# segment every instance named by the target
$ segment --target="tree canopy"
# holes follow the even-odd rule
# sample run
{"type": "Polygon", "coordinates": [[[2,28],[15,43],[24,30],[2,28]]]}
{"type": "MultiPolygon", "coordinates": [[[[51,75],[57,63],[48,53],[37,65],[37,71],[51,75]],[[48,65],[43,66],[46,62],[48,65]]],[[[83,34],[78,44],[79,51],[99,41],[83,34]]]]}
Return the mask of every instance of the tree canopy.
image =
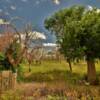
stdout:
{"type": "MultiPolygon", "coordinates": [[[[65,57],[69,58],[70,60],[73,59],[77,58],[80,59],[81,57],[85,57],[89,68],[89,65],[92,69],[94,65],[94,63],[93,65],[95,59],[98,58],[100,58],[100,13],[97,8],[95,8],[92,10],[86,9],[85,7],[79,6],[74,6],[72,7],[60,10],[50,17],[48,17],[45,21],[45,28],[54,33],[57,37],[57,43],[60,44],[61,50],[65,57]]],[[[95,70],[95,68],[93,69],[95,70]]],[[[95,71],[93,72],[95,73],[95,71]]]]}

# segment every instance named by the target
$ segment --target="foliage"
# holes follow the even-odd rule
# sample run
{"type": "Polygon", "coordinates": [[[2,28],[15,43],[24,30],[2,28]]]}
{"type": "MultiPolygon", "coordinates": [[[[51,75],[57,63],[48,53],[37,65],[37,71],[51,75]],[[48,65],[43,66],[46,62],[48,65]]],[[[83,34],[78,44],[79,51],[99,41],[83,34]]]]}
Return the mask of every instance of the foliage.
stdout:
{"type": "Polygon", "coordinates": [[[16,66],[19,66],[19,63],[15,66],[11,63],[8,57],[8,54],[12,57],[10,58],[17,62],[21,53],[20,54],[21,50],[21,47],[19,43],[15,42],[14,42],[12,43],[11,43],[7,49],[6,48],[5,53],[1,52],[0,57],[1,70],[12,70],[14,73],[16,70],[16,66]]]}
{"type": "Polygon", "coordinates": [[[24,75],[23,68],[20,63],[17,68],[17,81],[20,82],[24,80],[24,75]]]}
{"type": "MultiPolygon", "coordinates": [[[[60,44],[60,50],[69,61],[71,60],[85,58],[87,62],[87,67],[88,71],[87,76],[88,74],[88,80],[92,85],[92,83],[95,84],[96,78],[95,62],[95,58],[96,59],[100,58],[100,23],[100,12],[98,12],[98,9],[88,10],[86,8],[79,6],[73,6],[73,7],[65,9],[62,10],[57,12],[52,16],[46,19],[45,22],[45,27],[49,30],[54,32],[57,37],[58,41],[57,39],[58,44],[60,44]]],[[[69,64],[70,66],[70,61],[69,64]]],[[[70,67],[71,69],[71,66],[70,67]]]]}
{"type": "Polygon", "coordinates": [[[4,70],[8,70],[12,69],[13,70],[11,65],[8,60],[5,56],[5,54],[1,52],[0,55],[0,71],[4,70]]]}
{"type": "Polygon", "coordinates": [[[88,55],[85,57],[90,57],[86,59],[92,59],[99,58],[100,56],[100,51],[99,53],[100,49],[100,13],[97,13],[97,10],[93,9],[95,10],[89,12],[85,14],[85,17],[84,15],[81,21],[81,26],[82,28],[80,34],[78,34],[77,38],[79,39],[80,45],[80,46],[85,48],[84,53],[85,51],[85,55],[88,55]]]}
{"type": "Polygon", "coordinates": [[[0,60],[4,60],[5,57],[3,53],[1,51],[0,53],[0,60]]]}
{"type": "Polygon", "coordinates": [[[55,32],[55,34],[57,37],[57,41],[60,45],[61,49],[60,47],[60,51],[65,55],[65,57],[71,58],[69,59],[73,59],[77,56],[78,56],[79,53],[82,54],[78,51],[81,51],[81,49],[76,48],[79,47],[78,40],[76,40],[76,36],[75,32],[78,32],[79,31],[78,26],[79,28],[79,22],[81,19],[82,14],[84,10],[84,8],[82,7],[72,7],[72,8],[60,10],[60,11],[55,13],[54,15],[49,18],[48,17],[45,21],[45,27],[49,30],[55,32]]]}
{"type": "Polygon", "coordinates": [[[95,9],[91,11],[89,11],[83,7],[79,6],[73,6],[73,7],[65,9],[62,10],[57,12],[52,16],[46,19],[45,22],[45,26],[47,30],[53,31],[58,38],[57,42],[60,44],[61,48],[61,52],[67,57],[72,58],[76,58],[76,57],[80,58],[80,56],[86,56],[94,58],[99,58],[100,52],[99,53],[100,47],[100,29],[99,31],[100,25],[100,13],[97,13],[97,10],[95,9]]]}

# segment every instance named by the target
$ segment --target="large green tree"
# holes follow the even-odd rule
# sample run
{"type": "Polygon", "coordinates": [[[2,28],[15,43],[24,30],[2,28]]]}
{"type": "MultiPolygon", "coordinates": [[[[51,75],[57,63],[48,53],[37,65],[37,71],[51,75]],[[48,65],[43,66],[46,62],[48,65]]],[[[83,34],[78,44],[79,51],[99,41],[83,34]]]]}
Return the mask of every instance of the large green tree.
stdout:
{"type": "Polygon", "coordinates": [[[100,47],[100,13],[95,9],[91,10],[91,11],[86,9],[85,7],[77,6],[72,6],[74,7],[64,9],[57,12],[53,15],[45,20],[45,27],[50,31],[54,32],[57,37],[57,41],[60,45],[61,49],[61,51],[68,60],[69,61],[69,65],[72,59],[80,59],[81,57],[85,57],[87,62],[87,69],[88,81],[93,84],[94,82],[95,84],[96,78],[95,61],[95,59],[100,57],[100,51],[99,53],[100,47]]]}

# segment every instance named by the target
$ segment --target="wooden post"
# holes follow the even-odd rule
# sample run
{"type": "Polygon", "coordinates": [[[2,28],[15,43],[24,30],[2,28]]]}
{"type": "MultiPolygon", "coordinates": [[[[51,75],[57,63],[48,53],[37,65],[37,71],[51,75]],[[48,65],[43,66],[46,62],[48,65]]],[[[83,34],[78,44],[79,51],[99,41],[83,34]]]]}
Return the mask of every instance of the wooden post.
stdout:
{"type": "Polygon", "coordinates": [[[0,71],[0,92],[1,94],[2,86],[2,73],[0,71]]]}
{"type": "Polygon", "coordinates": [[[17,83],[16,79],[17,81],[17,73],[13,73],[12,76],[12,84],[13,82],[12,88],[15,88],[17,83]]]}
{"type": "Polygon", "coordinates": [[[0,74],[0,92],[5,91],[10,89],[14,89],[16,85],[16,81],[17,73],[12,73],[12,71],[2,71],[0,74]]]}

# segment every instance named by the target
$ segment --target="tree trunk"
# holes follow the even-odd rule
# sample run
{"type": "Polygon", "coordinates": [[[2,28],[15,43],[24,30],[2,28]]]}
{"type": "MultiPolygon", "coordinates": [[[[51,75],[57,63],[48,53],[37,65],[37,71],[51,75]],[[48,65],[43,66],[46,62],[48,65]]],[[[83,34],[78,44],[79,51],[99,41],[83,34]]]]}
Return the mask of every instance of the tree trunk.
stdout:
{"type": "Polygon", "coordinates": [[[29,72],[31,72],[31,64],[29,64],[29,72]]]}
{"type": "Polygon", "coordinates": [[[92,62],[91,60],[87,60],[87,78],[91,85],[92,84],[96,84],[96,74],[95,63],[92,59],[92,62]]]}
{"type": "Polygon", "coordinates": [[[68,65],[69,63],[70,72],[72,72],[72,67],[70,59],[67,59],[68,65]]]}

